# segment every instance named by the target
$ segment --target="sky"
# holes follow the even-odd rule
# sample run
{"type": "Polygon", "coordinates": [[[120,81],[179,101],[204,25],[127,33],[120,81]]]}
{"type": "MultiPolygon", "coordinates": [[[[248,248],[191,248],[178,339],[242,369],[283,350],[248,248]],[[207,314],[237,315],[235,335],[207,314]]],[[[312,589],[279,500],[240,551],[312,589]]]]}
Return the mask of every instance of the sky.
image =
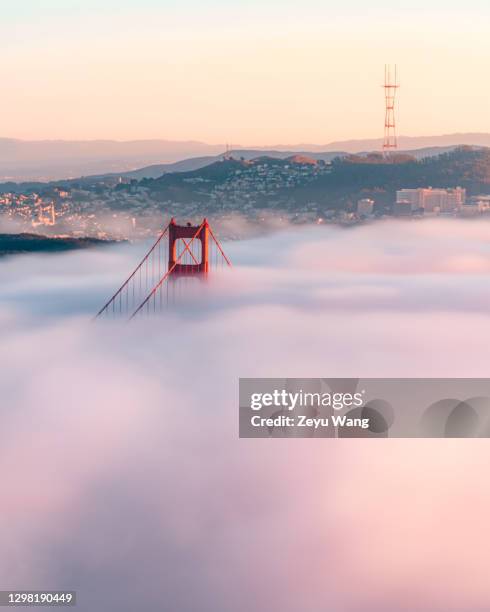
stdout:
{"type": "Polygon", "coordinates": [[[314,0],[237,0],[228,3],[223,0],[58,0],[1,0],[0,5],[0,77],[3,87],[0,136],[30,139],[145,139],[198,140],[215,144],[266,145],[307,143],[322,144],[343,139],[380,137],[384,119],[382,82],[385,63],[398,64],[400,79],[398,121],[399,133],[412,136],[472,131],[490,131],[490,117],[487,112],[490,85],[485,77],[490,47],[488,6],[484,0],[453,1],[419,0],[398,2],[353,0],[338,2],[314,0]]]}
{"type": "Polygon", "coordinates": [[[3,484],[0,571],[4,588],[77,590],[79,612],[128,612],[163,609],[184,612],[312,611],[351,612],[482,612],[490,607],[488,573],[490,482],[487,476],[490,450],[486,439],[428,440],[238,439],[238,377],[487,377],[488,371],[490,272],[487,221],[433,220],[414,222],[389,221],[346,229],[333,227],[299,228],[222,244],[235,265],[230,276],[210,279],[211,294],[198,303],[159,319],[91,324],[90,317],[140,257],[141,244],[47,256],[21,256],[0,259],[0,442],[0,471],[3,484]]]}

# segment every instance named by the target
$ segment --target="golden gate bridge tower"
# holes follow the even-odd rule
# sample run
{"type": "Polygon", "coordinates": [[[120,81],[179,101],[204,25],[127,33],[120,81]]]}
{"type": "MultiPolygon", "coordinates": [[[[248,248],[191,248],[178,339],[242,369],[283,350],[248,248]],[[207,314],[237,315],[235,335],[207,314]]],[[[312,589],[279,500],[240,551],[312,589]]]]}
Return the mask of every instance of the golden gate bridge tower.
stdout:
{"type": "Polygon", "coordinates": [[[397,142],[396,125],[395,110],[396,92],[399,87],[397,80],[397,66],[395,65],[393,70],[390,65],[385,65],[385,80],[384,84],[385,98],[385,121],[384,132],[383,151],[388,154],[390,150],[397,150],[397,142]]]}
{"type": "Polygon", "coordinates": [[[204,281],[213,270],[232,266],[206,219],[199,225],[195,226],[189,223],[179,226],[173,217],[153,245],[127,279],[100,310],[95,318],[107,317],[112,318],[125,317],[130,319],[147,314],[159,312],[176,303],[177,297],[182,296],[192,281],[204,281]]]}

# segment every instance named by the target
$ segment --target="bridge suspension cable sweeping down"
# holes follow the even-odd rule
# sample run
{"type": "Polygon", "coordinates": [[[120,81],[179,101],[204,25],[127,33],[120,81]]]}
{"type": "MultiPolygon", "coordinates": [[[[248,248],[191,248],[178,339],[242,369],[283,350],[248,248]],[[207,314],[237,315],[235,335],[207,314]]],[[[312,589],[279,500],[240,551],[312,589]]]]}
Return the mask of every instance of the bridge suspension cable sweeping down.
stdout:
{"type": "Polygon", "coordinates": [[[161,311],[176,303],[179,297],[183,296],[189,284],[206,279],[210,272],[219,268],[232,266],[206,219],[199,226],[179,225],[172,218],[153,245],[127,279],[99,311],[95,318],[107,317],[114,318],[127,316],[130,320],[134,317],[161,311]]]}

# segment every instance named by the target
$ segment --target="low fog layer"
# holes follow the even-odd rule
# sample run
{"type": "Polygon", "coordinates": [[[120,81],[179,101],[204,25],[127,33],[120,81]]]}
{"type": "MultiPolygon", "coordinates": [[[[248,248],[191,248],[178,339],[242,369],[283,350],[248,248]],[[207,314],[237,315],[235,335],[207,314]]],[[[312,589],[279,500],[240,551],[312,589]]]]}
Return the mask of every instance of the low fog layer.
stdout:
{"type": "Polygon", "coordinates": [[[289,230],[223,245],[236,266],[212,280],[201,299],[161,318],[93,324],[88,321],[142,255],[143,244],[52,256],[23,256],[0,260],[0,319],[2,326],[0,459],[3,519],[0,524],[2,589],[77,589],[80,610],[110,612],[163,609],[178,612],[280,612],[335,612],[429,610],[468,612],[489,609],[488,570],[490,486],[485,475],[490,455],[486,440],[238,440],[237,377],[488,376],[487,354],[490,341],[490,224],[450,220],[375,224],[352,229],[316,228],[289,230]]]}

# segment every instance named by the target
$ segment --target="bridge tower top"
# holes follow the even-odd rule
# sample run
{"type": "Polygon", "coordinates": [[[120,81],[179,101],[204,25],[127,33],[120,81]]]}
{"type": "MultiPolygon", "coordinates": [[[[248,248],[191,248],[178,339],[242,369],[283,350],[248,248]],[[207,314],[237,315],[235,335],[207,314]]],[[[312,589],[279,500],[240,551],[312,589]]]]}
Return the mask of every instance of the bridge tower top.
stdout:
{"type": "Polygon", "coordinates": [[[209,224],[206,217],[199,226],[192,226],[189,222],[185,225],[178,225],[173,217],[168,225],[169,235],[169,244],[168,269],[172,276],[179,276],[199,274],[207,274],[209,270],[209,241],[210,231],[209,224]],[[201,246],[200,253],[195,254],[196,248],[189,251],[191,255],[191,263],[180,262],[180,256],[184,249],[188,248],[191,241],[194,243],[198,242],[201,246]]]}

